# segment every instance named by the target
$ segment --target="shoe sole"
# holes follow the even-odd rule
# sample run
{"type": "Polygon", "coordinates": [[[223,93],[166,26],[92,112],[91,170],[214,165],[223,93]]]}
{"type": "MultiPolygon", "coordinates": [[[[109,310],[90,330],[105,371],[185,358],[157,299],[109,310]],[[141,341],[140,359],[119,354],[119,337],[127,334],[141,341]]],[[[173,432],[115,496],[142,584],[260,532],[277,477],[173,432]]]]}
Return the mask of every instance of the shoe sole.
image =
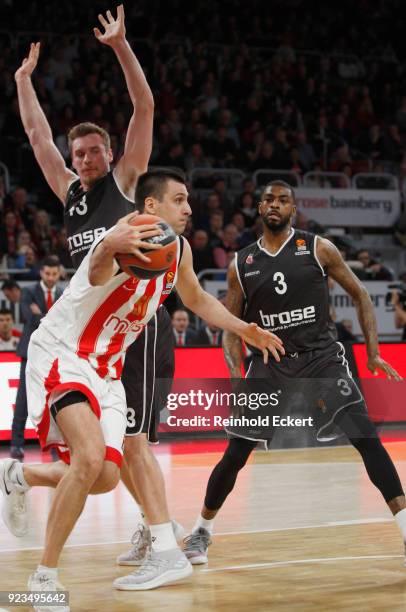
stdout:
{"type": "Polygon", "coordinates": [[[185,554],[189,561],[192,565],[197,565],[204,564],[208,563],[208,558],[206,555],[202,555],[193,557],[188,557],[188,556],[185,552],[185,554]]]}
{"type": "Polygon", "coordinates": [[[114,588],[118,590],[134,591],[139,590],[148,590],[171,584],[188,577],[193,573],[193,569],[190,565],[181,570],[169,570],[160,576],[150,581],[145,583],[132,585],[130,584],[125,584],[125,585],[115,582],[113,584],[114,588]]]}
{"type": "Polygon", "coordinates": [[[123,566],[140,566],[143,564],[144,560],[140,561],[125,561],[117,559],[116,562],[118,565],[123,566]]]}

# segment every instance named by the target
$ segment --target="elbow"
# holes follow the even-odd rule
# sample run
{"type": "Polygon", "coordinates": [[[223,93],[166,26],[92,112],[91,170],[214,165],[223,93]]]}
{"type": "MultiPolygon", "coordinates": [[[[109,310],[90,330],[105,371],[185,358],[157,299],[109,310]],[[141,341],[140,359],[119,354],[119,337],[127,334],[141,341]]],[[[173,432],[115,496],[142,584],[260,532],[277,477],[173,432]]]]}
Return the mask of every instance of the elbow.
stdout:
{"type": "Polygon", "coordinates": [[[26,131],[29,141],[32,147],[34,148],[38,146],[40,142],[40,140],[44,141],[44,135],[41,135],[38,129],[34,128],[27,128],[26,131]]]}
{"type": "Polygon", "coordinates": [[[144,94],[136,103],[136,110],[138,110],[142,109],[144,113],[152,114],[153,116],[154,112],[155,105],[154,103],[154,99],[151,91],[150,90],[144,94]]]}

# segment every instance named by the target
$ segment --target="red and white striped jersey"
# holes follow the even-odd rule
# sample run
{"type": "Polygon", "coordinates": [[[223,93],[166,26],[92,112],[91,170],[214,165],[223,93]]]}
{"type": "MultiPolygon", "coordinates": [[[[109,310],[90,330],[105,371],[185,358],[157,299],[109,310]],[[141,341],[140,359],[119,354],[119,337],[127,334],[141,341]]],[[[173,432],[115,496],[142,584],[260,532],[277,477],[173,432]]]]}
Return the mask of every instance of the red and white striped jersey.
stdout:
{"type": "MultiPolygon", "coordinates": [[[[90,286],[88,275],[90,259],[94,249],[107,233],[112,231],[114,227],[95,241],[63,294],[44,317],[35,335],[36,342],[40,341],[42,330],[45,330],[81,358],[86,359],[102,378],[109,377],[116,380],[121,377],[126,350],[135,340],[171,291],[176,281],[180,254],[180,243],[178,237],[178,255],[170,269],[159,277],[149,280],[140,280],[121,272],[114,276],[103,286],[90,286]]],[[[116,265],[117,272],[120,268],[116,265]]]]}

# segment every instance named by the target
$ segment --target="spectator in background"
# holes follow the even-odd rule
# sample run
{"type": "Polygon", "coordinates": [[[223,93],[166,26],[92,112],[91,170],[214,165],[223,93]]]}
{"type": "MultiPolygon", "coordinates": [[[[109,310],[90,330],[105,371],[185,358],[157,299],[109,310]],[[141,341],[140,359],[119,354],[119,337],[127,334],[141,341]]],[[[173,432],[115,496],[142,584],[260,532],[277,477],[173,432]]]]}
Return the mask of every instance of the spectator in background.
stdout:
{"type": "Polygon", "coordinates": [[[190,328],[190,321],[188,312],[184,309],[178,309],[173,312],[172,318],[172,324],[175,341],[177,347],[186,346],[191,344],[195,344],[196,338],[196,332],[190,328]]]}
{"type": "Polygon", "coordinates": [[[391,302],[394,308],[395,324],[396,329],[402,329],[402,333],[401,340],[406,342],[406,312],[404,308],[404,304],[400,300],[398,292],[394,291],[392,293],[392,298],[391,302]]]}
{"type": "Polygon", "coordinates": [[[241,212],[244,217],[246,226],[249,227],[253,224],[255,219],[258,215],[258,209],[256,200],[253,193],[248,191],[241,194],[240,198],[240,202],[237,208],[237,212],[241,212]]]}
{"type": "Polygon", "coordinates": [[[214,160],[214,167],[224,167],[228,168],[236,167],[238,164],[237,156],[238,152],[237,148],[233,140],[227,136],[227,129],[223,126],[219,126],[211,143],[209,154],[214,160]]]}
{"type": "Polygon", "coordinates": [[[213,193],[217,195],[219,199],[221,209],[223,210],[226,217],[228,217],[232,213],[233,209],[233,203],[229,197],[227,193],[227,188],[225,178],[220,177],[215,180],[213,187],[213,193]]]}
{"type": "Polygon", "coordinates": [[[21,299],[21,314],[24,321],[23,333],[16,352],[21,358],[20,382],[17,393],[16,404],[12,427],[12,437],[10,453],[12,458],[22,460],[24,456],[24,433],[27,417],[27,404],[25,378],[28,346],[32,334],[38,327],[42,318],[62,294],[64,290],[57,285],[60,277],[60,267],[58,259],[49,257],[42,262],[40,273],[41,281],[23,289],[21,299]]]}
{"type": "Polygon", "coordinates": [[[197,229],[192,236],[191,244],[193,255],[193,264],[195,272],[198,273],[203,269],[214,268],[213,250],[209,245],[209,237],[206,231],[201,229],[197,229]]]}
{"type": "Polygon", "coordinates": [[[223,237],[219,245],[214,248],[213,255],[215,266],[219,268],[227,268],[235,253],[239,248],[238,237],[239,233],[237,227],[231,223],[224,228],[223,237]]]}
{"type": "Polygon", "coordinates": [[[35,249],[31,246],[22,246],[16,258],[15,265],[16,269],[27,270],[18,275],[18,280],[39,280],[40,276],[40,268],[37,256],[35,249]]]}
{"type": "Polygon", "coordinates": [[[372,259],[368,250],[369,249],[362,249],[357,252],[356,258],[362,264],[364,271],[366,275],[366,280],[383,280],[388,281],[393,280],[394,275],[391,270],[390,270],[382,264],[372,259]]]}
{"type": "Polygon", "coordinates": [[[31,234],[36,251],[39,257],[41,258],[50,254],[52,250],[52,246],[54,242],[56,234],[55,230],[51,226],[49,215],[45,210],[39,208],[35,213],[33,226],[31,232],[31,234]]]}
{"type": "Polygon", "coordinates": [[[11,280],[7,280],[3,282],[1,289],[3,293],[7,299],[10,303],[15,304],[19,303],[21,298],[21,289],[17,282],[11,280]]]}
{"type": "Polygon", "coordinates": [[[68,269],[73,267],[71,258],[68,247],[67,236],[67,231],[65,227],[61,227],[57,232],[53,243],[52,252],[59,260],[63,267],[68,269]]]}
{"type": "Polygon", "coordinates": [[[15,351],[17,347],[19,340],[21,336],[21,332],[13,327],[13,315],[11,310],[6,308],[0,308],[0,351],[15,351]]]}
{"type": "Polygon", "coordinates": [[[223,333],[221,329],[215,326],[210,325],[206,324],[197,331],[195,342],[196,345],[218,347],[222,347],[222,337],[223,333]]]}
{"type": "Polygon", "coordinates": [[[17,252],[17,238],[19,230],[19,226],[17,216],[12,210],[9,210],[4,213],[2,223],[0,229],[0,254],[7,254],[11,256],[15,256],[17,252]]]}
{"type": "Polygon", "coordinates": [[[336,326],[338,333],[338,341],[356,342],[357,338],[353,332],[353,323],[351,319],[344,319],[340,322],[336,322],[336,326]]]}
{"type": "Polygon", "coordinates": [[[316,160],[316,156],[313,147],[307,140],[307,135],[305,131],[297,132],[297,147],[299,155],[299,161],[305,172],[311,171],[313,167],[316,160]]]}
{"type": "Polygon", "coordinates": [[[190,150],[186,157],[185,164],[186,170],[189,172],[195,168],[201,168],[210,167],[210,161],[205,155],[202,147],[200,143],[192,143],[190,150]]]}
{"type": "Polygon", "coordinates": [[[236,211],[232,216],[230,222],[231,224],[235,225],[238,231],[239,236],[244,232],[246,228],[245,219],[244,215],[239,211],[236,211]]]}
{"type": "Polygon", "coordinates": [[[29,203],[27,190],[21,186],[17,186],[13,191],[10,198],[7,201],[6,207],[14,212],[17,217],[17,222],[19,227],[25,227],[28,231],[31,228],[33,220],[34,208],[29,203]]]}
{"type": "Polygon", "coordinates": [[[211,248],[217,246],[221,241],[223,237],[224,218],[224,214],[222,210],[219,209],[212,212],[209,217],[208,225],[208,229],[209,241],[211,248]]]}
{"type": "Polygon", "coordinates": [[[253,172],[260,169],[267,169],[276,167],[276,158],[274,152],[274,148],[271,141],[265,140],[259,149],[260,150],[256,149],[247,153],[248,157],[251,162],[250,167],[251,171],[253,172]]]}

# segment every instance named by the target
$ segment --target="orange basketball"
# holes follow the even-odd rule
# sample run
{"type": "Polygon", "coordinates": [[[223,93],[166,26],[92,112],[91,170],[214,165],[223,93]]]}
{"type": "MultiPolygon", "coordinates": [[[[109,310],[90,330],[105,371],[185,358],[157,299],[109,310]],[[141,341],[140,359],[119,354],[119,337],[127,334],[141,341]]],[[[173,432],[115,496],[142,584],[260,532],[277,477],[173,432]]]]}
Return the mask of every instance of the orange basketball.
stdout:
{"type": "Polygon", "coordinates": [[[133,254],[116,254],[116,258],[122,271],[132,276],[142,279],[151,279],[161,275],[169,269],[176,258],[177,254],[177,238],[175,233],[169,224],[161,218],[157,216],[148,214],[139,214],[132,217],[127,221],[134,226],[156,224],[163,232],[163,234],[147,238],[145,242],[162,245],[162,249],[156,250],[139,249],[152,261],[145,262],[133,254]]]}

